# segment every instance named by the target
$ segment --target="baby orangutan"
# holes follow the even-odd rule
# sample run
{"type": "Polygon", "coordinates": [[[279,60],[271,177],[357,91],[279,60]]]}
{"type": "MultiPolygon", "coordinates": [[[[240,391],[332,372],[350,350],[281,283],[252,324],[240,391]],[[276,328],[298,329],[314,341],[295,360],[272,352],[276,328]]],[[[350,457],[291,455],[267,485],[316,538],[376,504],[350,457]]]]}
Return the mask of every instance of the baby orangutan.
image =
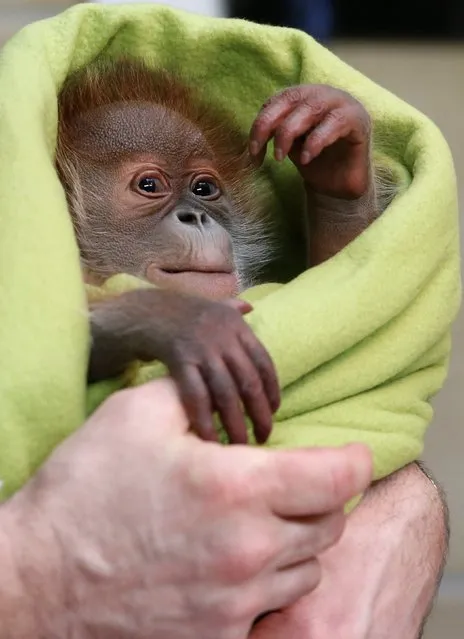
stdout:
{"type": "Polygon", "coordinates": [[[154,70],[135,60],[97,62],[69,77],[60,95],[57,168],[66,192],[87,283],[98,283],[115,274],[125,273],[149,280],[155,287],[126,293],[91,306],[92,348],[87,379],[95,381],[120,375],[132,361],[163,361],[176,381],[193,429],[204,439],[216,440],[212,414],[217,411],[231,443],[247,442],[244,412],[250,417],[258,443],[266,441],[280,400],[278,381],[272,360],[242,317],[252,306],[235,298],[240,291],[260,279],[255,276],[263,260],[272,259],[273,245],[265,210],[253,188],[269,142],[273,137],[275,158],[280,161],[288,155],[301,175],[306,190],[309,231],[308,266],[316,265],[340,251],[375,219],[379,212],[370,154],[370,118],[362,105],[348,94],[329,86],[311,85],[291,87],[270,98],[257,114],[248,141],[227,114],[202,102],[192,90],[166,72],[154,70]]]}

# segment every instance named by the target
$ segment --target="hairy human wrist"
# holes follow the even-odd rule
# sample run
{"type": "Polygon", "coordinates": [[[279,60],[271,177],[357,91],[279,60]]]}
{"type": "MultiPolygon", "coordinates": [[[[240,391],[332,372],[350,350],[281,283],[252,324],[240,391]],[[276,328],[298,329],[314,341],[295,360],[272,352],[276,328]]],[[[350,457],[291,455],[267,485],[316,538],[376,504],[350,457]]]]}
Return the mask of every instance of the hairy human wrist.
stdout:
{"type": "Polygon", "coordinates": [[[29,487],[0,506],[0,560],[2,567],[0,575],[0,612],[2,639],[57,639],[67,635],[67,627],[63,612],[61,569],[59,550],[55,542],[52,527],[46,523],[46,519],[31,499],[29,487]]]}

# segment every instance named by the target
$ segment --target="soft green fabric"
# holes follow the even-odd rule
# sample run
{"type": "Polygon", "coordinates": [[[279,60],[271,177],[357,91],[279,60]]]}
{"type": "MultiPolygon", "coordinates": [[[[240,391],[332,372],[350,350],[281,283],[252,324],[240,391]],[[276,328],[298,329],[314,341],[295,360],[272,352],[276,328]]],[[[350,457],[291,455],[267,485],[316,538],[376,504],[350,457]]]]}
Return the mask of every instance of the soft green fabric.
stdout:
{"type": "MultiPolygon", "coordinates": [[[[87,402],[97,404],[115,385],[103,384],[87,393],[85,378],[88,338],[84,288],[81,282],[77,249],[64,198],[53,164],[57,122],[56,94],[68,73],[103,52],[147,55],[156,64],[178,69],[210,97],[231,109],[246,132],[263,101],[281,87],[304,82],[329,83],[346,89],[361,99],[374,117],[376,150],[402,178],[406,189],[373,226],[334,259],[293,279],[291,283],[252,290],[246,296],[257,300],[249,320],[276,363],[283,391],[283,404],[276,418],[270,446],[340,445],[352,441],[365,441],[374,451],[376,477],[382,477],[421,455],[424,433],[433,416],[429,400],[444,382],[450,350],[450,328],[460,302],[459,250],[455,176],[448,148],[437,128],[421,114],[353,70],[302,32],[195,16],[154,5],[104,6],[82,4],[55,18],[28,26],[2,49],[0,67],[0,476],[5,482],[4,497],[21,485],[56,444],[85,420],[87,402]]],[[[288,256],[296,253],[301,194],[291,162],[278,165],[268,156],[266,179],[275,199],[275,212],[282,224],[282,241],[288,256]]],[[[279,264],[283,278],[293,274],[299,265],[290,259],[279,264]]]]}

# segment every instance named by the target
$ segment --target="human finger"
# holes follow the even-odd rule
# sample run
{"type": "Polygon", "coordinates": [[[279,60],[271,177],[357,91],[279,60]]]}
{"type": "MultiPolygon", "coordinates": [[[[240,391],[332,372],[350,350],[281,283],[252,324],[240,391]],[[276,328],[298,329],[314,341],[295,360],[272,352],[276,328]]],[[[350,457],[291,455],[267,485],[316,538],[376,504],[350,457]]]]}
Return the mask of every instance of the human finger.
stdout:
{"type": "Polygon", "coordinates": [[[328,514],[297,518],[291,518],[284,521],[281,527],[281,534],[282,552],[277,555],[276,566],[281,569],[306,561],[328,549],[339,540],[345,527],[346,517],[341,508],[328,514]]]}
{"type": "Polygon", "coordinates": [[[263,591],[268,609],[262,611],[263,613],[288,607],[298,601],[302,596],[306,595],[317,587],[321,578],[321,567],[316,557],[292,566],[282,570],[278,570],[269,575],[263,575],[263,591]]]}
{"type": "Polygon", "coordinates": [[[284,517],[302,517],[330,512],[344,506],[352,498],[362,493],[369,485],[372,479],[372,458],[368,448],[360,443],[338,448],[315,448],[286,451],[274,451],[265,473],[261,467],[261,486],[263,491],[267,491],[267,500],[275,514],[284,517]]]}

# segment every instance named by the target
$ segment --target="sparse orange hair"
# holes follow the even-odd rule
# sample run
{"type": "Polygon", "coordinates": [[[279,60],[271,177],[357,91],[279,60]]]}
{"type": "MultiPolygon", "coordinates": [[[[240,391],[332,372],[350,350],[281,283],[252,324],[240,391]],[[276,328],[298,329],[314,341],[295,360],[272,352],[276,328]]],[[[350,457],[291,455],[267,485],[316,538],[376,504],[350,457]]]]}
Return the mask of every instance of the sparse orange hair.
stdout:
{"type": "Polygon", "coordinates": [[[69,149],[71,145],[70,136],[73,124],[79,116],[87,112],[115,103],[149,102],[174,111],[200,129],[217,162],[217,168],[224,180],[230,184],[241,180],[254,171],[247,149],[247,138],[237,125],[230,113],[216,105],[207,104],[195,90],[174,74],[163,69],[150,68],[143,60],[134,58],[102,58],[96,60],[89,65],[71,74],[65,82],[58,99],[59,118],[58,155],[61,149],[69,149]]]}

